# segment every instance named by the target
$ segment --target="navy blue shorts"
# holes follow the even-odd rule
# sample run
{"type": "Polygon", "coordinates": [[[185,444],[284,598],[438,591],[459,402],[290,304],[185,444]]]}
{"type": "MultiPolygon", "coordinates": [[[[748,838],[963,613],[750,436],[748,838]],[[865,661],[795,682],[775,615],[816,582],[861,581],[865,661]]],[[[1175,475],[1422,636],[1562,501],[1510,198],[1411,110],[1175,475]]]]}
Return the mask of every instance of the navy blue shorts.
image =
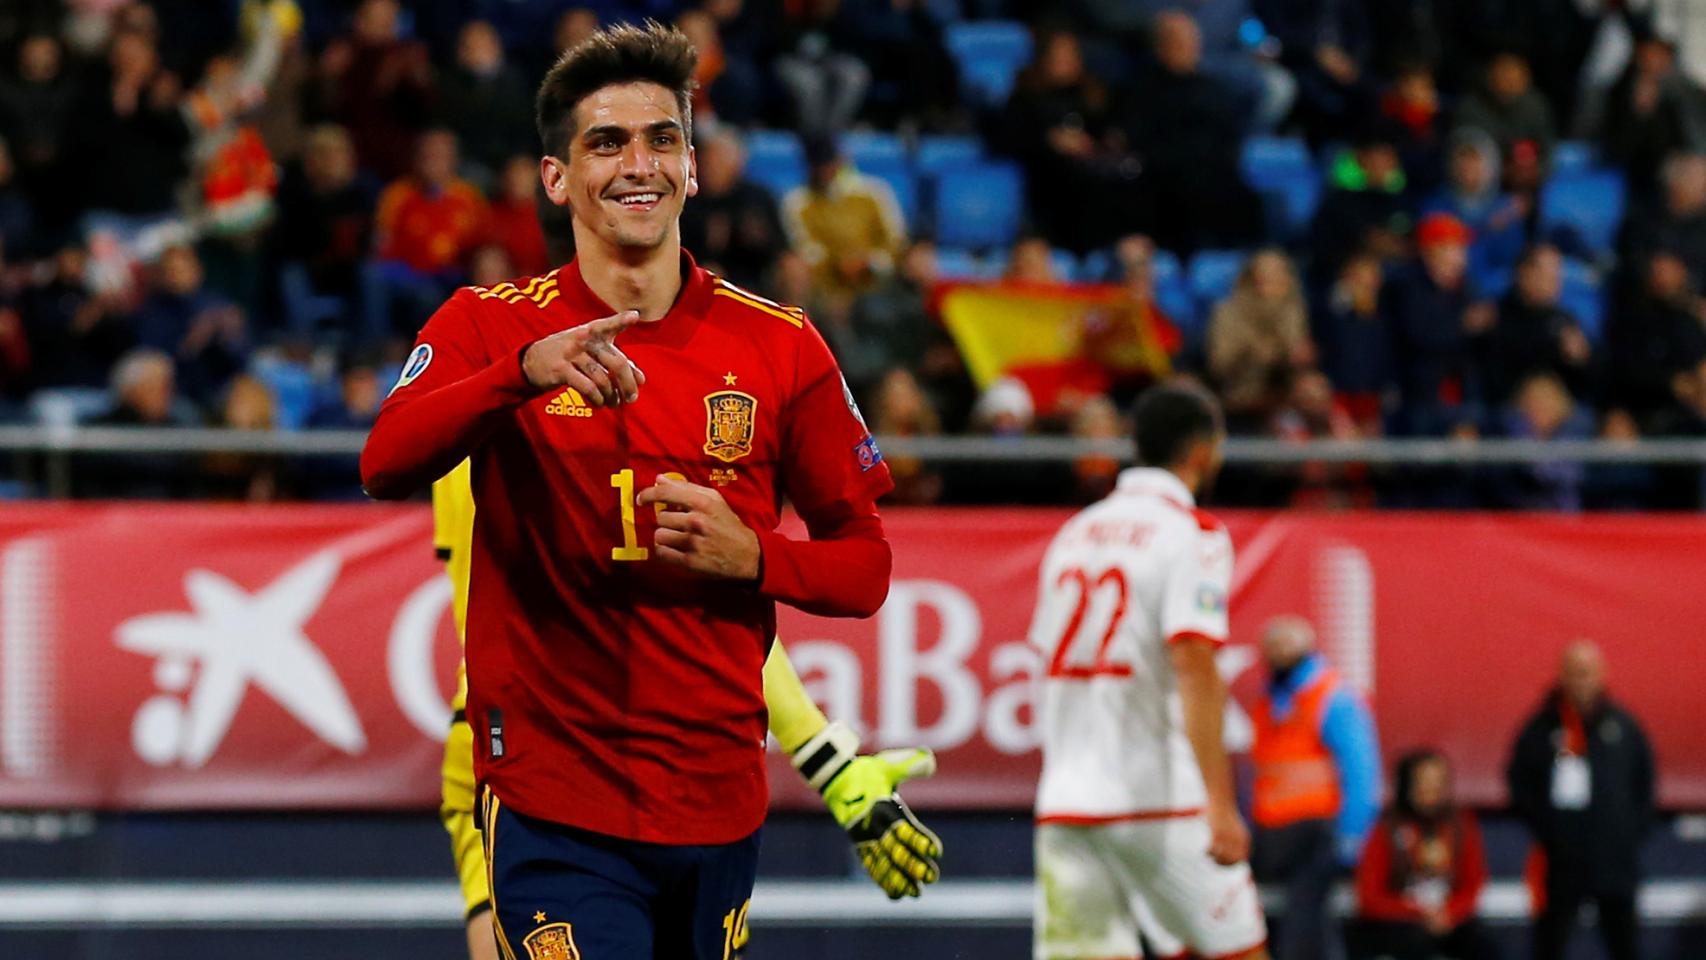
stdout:
{"type": "Polygon", "coordinates": [[[756,873],[760,837],[758,833],[725,845],[677,846],[630,841],[528,817],[510,810],[488,792],[482,822],[497,937],[504,960],[736,960],[748,940],[747,913],[756,873]]]}

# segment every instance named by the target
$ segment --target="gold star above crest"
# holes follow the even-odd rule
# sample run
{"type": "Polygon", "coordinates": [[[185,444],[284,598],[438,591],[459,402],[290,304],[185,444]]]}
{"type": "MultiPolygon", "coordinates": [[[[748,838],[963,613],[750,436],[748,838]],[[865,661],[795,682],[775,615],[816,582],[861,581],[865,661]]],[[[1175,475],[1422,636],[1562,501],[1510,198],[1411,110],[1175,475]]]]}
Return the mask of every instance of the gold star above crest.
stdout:
{"type": "Polygon", "coordinates": [[[543,923],[546,919],[546,914],[542,911],[536,911],[533,917],[534,923],[543,923]]]}
{"type": "Polygon", "coordinates": [[[731,372],[727,372],[723,378],[725,385],[731,386],[735,385],[738,379],[736,375],[731,372]]]}

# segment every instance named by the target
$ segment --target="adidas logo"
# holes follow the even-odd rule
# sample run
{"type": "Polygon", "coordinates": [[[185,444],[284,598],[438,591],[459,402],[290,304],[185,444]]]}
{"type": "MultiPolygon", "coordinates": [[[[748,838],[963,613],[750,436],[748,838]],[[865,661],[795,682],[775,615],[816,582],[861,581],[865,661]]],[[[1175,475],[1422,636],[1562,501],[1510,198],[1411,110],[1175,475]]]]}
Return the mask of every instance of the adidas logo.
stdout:
{"type": "Polygon", "coordinates": [[[594,410],[588,406],[579,392],[572,388],[567,388],[550,401],[546,408],[547,413],[552,415],[587,418],[593,416],[594,410]]]}

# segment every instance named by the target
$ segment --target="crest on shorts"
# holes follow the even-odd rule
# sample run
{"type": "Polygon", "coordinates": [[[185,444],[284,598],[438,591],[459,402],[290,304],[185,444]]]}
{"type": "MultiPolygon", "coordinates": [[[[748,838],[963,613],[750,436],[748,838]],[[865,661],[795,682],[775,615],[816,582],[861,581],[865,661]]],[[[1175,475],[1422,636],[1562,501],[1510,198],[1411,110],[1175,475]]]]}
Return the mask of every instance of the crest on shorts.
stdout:
{"type": "Polygon", "coordinates": [[[757,399],[743,392],[728,390],[706,395],[704,399],[707,411],[706,442],[703,450],[709,455],[725,462],[733,462],[750,454],[755,430],[757,399]]]}
{"type": "Polygon", "coordinates": [[[529,960],[580,960],[581,955],[574,942],[571,923],[563,922],[554,922],[535,929],[524,938],[523,943],[528,955],[529,960]]]}

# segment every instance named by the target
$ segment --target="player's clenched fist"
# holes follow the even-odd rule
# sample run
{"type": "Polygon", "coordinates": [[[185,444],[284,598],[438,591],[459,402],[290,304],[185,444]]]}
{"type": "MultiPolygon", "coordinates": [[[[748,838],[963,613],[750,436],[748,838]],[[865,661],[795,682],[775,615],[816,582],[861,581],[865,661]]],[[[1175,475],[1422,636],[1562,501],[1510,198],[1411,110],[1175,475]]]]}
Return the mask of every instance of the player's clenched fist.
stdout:
{"type": "Polygon", "coordinates": [[[654,541],[656,554],[660,560],[719,578],[754,580],[759,576],[761,550],[756,534],[739,519],[717,490],[667,476],[660,476],[655,484],[640,493],[636,502],[641,506],[656,504],[664,508],[658,515],[658,527],[654,541]]]}
{"type": "Polygon", "coordinates": [[[1211,804],[1207,816],[1211,837],[1208,853],[1220,865],[1229,866],[1245,861],[1248,857],[1251,843],[1249,830],[1235,808],[1224,808],[1211,804]]]}
{"type": "Polygon", "coordinates": [[[524,372],[530,384],[541,391],[562,387],[574,388],[593,408],[637,401],[639,387],[645,383],[645,374],[613,344],[617,335],[639,321],[639,312],[631,310],[555,333],[529,345],[522,358],[524,372]]]}

